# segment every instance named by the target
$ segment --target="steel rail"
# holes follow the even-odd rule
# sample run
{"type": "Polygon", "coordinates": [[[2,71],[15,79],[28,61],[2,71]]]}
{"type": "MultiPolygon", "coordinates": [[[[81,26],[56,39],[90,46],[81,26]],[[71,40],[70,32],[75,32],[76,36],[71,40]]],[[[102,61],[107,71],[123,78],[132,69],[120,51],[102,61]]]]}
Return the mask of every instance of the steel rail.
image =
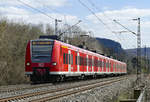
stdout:
{"type": "MultiPolygon", "coordinates": [[[[0,99],[0,102],[5,102],[17,100],[23,99],[31,97],[36,96],[47,94],[58,92],[64,91],[70,89],[84,87],[88,85],[90,85],[98,83],[99,82],[94,82],[90,83],[87,83],[89,84],[85,83],[81,85],[77,85],[65,88],[61,88],[49,90],[37,92],[29,93],[16,96],[14,96],[3,98],[0,99]]],[[[119,79],[121,80],[121,79],[117,77],[116,79],[113,78],[115,77],[108,79],[100,81],[99,83],[106,82],[107,81],[119,79]]],[[[61,96],[60,94],[59,98],[61,96]]]]}
{"type": "Polygon", "coordinates": [[[80,87],[82,86],[78,87],[80,88],[75,88],[75,90],[71,90],[67,89],[62,91],[65,91],[67,92],[65,92],[56,94],[51,96],[45,97],[42,98],[29,101],[30,102],[42,102],[49,101],[60,98],[66,96],[74,94],[88,90],[98,87],[105,87],[103,86],[108,85],[122,80],[122,79],[126,79],[125,78],[121,78],[121,79],[119,79],[115,80],[117,79],[109,81],[101,83],[102,82],[93,84],[89,85],[80,87]],[[68,91],[65,90],[70,90],[68,91]]]}
{"type": "Polygon", "coordinates": [[[22,87],[18,88],[12,88],[4,90],[0,90],[0,93],[10,92],[23,90],[32,89],[38,88],[51,86],[51,84],[47,84],[43,85],[33,86],[22,87]]]}

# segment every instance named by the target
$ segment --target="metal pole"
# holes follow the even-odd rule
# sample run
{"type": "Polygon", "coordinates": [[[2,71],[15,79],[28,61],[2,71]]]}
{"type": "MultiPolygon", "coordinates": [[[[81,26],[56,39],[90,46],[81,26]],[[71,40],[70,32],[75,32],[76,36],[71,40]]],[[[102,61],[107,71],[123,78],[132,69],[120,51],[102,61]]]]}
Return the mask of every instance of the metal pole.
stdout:
{"type": "Polygon", "coordinates": [[[137,81],[140,82],[141,76],[140,77],[141,71],[141,38],[140,25],[140,18],[136,19],[138,20],[138,24],[137,35],[137,81]]]}
{"type": "Polygon", "coordinates": [[[145,66],[144,66],[147,71],[147,56],[146,52],[147,54],[146,49],[146,44],[144,50],[144,54],[145,60],[144,58],[145,64],[145,66]]]}
{"type": "Polygon", "coordinates": [[[55,35],[57,35],[57,27],[58,23],[57,19],[55,19],[55,35]]]}

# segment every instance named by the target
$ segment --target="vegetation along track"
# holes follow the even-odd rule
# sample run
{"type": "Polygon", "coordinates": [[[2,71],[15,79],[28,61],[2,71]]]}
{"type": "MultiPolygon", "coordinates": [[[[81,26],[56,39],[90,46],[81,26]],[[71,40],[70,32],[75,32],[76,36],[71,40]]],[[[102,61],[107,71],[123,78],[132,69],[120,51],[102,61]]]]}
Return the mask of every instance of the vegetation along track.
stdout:
{"type": "Polygon", "coordinates": [[[9,97],[0,99],[0,102],[2,102],[15,101],[32,97],[37,96],[49,94],[53,94],[52,95],[47,97],[43,97],[39,99],[39,97],[37,100],[37,98],[33,100],[29,101],[32,102],[42,102],[55,99],[65,96],[66,96],[80,92],[88,90],[93,88],[100,87],[111,84],[112,83],[120,81],[127,78],[128,77],[124,77],[114,78],[114,77],[106,80],[103,80],[99,82],[88,83],[88,84],[86,83],[82,85],[78,85],[74,86],[61,88],[49,90],[44,91],[36,92],[25,94],[20,95],[16,96],[9,97]],[[54,94],[54,92],[55,94],[54,96],[54,94]],[[64,91],[66,92],[63,92],[64,91]]]}

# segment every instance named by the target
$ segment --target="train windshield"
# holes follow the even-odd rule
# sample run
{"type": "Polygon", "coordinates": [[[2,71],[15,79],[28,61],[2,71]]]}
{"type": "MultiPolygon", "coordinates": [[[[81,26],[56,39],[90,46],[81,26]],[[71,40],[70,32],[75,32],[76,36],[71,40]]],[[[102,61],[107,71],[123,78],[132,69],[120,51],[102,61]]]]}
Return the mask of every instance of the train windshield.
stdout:
{"type": "Polygon", "coordinates": [[[32,62],[42,62],[42,63],[46,62],[50,62],[51,60],[52,50],[53,46],[53,42],[51,41],[32,41],[32,62]]]}

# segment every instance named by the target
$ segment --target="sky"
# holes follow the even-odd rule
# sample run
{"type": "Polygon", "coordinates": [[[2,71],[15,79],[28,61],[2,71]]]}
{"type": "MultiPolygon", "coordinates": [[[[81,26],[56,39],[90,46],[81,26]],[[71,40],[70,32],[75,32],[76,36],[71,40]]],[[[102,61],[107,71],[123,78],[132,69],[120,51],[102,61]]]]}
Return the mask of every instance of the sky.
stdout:
{"type": "Polygon", "coordinates": [[[54,27],[54,23],[55,19],[59,19],[63,21],[58,23],[59,24],[60,29],[62,25],[67,23],[68,24],[72,25],[76,23],[80,20],[82,20],[83,21],[77,25],[87,32],[92,32],[92,34],[96,37],[111,39],[121,43],[122,47],[125,49],[135,48],[137,44],[137,36],[136,36],[129,32],[125,32],[128,31],[113,21],[113,20],[117,20],[120,23],[134,32],[137,33],[137,27],[138,22],[132,19],[140,18],[141,20],[141,38],[142,42],[141,43],[141,47],[145,46],[150,47],[150,40],[149,42],[150,36],[149,34],[150,30],[150,5],[149,7],[150,1],[148,0],[0,0],[0,18],[6,17],[8,19],[14,22],[23,22],[33,24],[45,24],[43,25],[49,24],[54,27]],[[40,9],[41,12],[40,12],[36,11],[40,9]],[[122,33],[120,33],[122,31],[126,31],[122,33]],[[30,7],[26,6],[28,5],[32,7],[30,7]],[[42,12],[45,14],[44,16],[41,11],[42,12]],[[33,9],[34,7],[36,10],[33,9]]]}

